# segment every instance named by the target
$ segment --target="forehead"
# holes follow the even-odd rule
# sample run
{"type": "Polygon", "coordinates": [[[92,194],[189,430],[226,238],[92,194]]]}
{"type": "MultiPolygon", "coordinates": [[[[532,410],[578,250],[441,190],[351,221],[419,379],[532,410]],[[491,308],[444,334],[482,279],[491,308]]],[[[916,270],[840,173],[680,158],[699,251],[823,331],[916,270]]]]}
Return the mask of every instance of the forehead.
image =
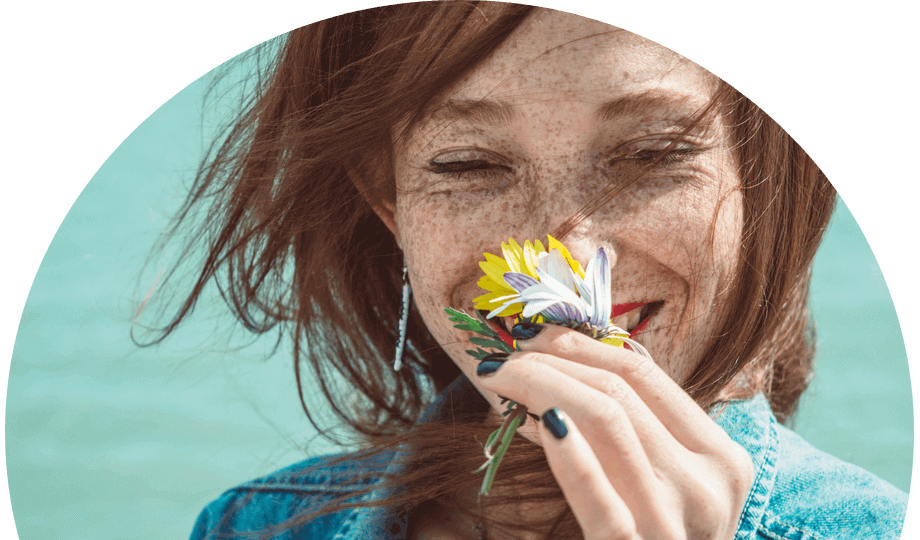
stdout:
{"type": "Polygon", "coordinates": [[[704,69],[666,48],[622,29],[597,21],[553,10],[540,9],[525,21],[495,52],[491,57],[451,89],[441,102],[453,99],[473,101],[487,99],[516,102],[522,104],[561,100],[598,104],[623,96],[654,92],[680,96],[698,105],[704,104],[714,91],[717,80],[704,69]]]}

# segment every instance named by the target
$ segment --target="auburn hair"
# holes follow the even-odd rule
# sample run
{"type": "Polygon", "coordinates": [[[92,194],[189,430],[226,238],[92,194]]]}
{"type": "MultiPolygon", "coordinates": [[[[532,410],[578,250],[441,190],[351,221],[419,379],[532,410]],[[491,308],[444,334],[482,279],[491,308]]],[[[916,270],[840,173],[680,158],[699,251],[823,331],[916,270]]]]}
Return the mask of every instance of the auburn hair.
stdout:
{"type": "MultiPolygon", "coordinates": [[[[392,147],[441,95],[497,49],[535,8],[521,5],[486,2],[449,1],[392,5],[342,15],[291,31],[261,71],[237,118],[207,152],[187,198],[161,242],[185,238],[184,258],[203,253],[190,287],[144,343],[161,342],[190,314],[208,284],[214,283],[240,323],[257,335],[275,330],[293,341],[293,367],[304,412],[316,426],[317,403],[308,403],[302,382],[308,376],[340,423],[350,426],[367,454],[412,445],[411,472],[379,484],[412,489],[393,490],[387,499],[367,504],[343,500],[295,521],[354,505],[393,505],[411,510],[426,501],[451,501],[480,478],[467,472],[478,466],[482,451],[470,442],[492,429],[475,421],[481,411],[447,425],[416,423],[432,396],[460,374],[414,309],[411,314],[406,361],[412,368],[394,372],[391,365],[397,335],[403,262],[400,250],[368,201],[395,201],[392,147]]],[[[836,192],[813,161],[768,115],[729,85],[721,81],[713,99],[700,116],[719,114],[726,125],[740,174],[744,211],[740,263],[725,303],[727,316],[684,387],[704,409],[718,402],[764,393],[780,421],[790,418],[812,370],[813,331],[807,307],[811,263],[834,206],[836,192]]],[[[500,479],[517,486],[505,498],[499,481],[487,504],[501,506],[526,500],[559,508],[542,523],[529,523],[527,527],[557,536],[579,533],[538,446],[518,439],[502,466],[500,479]]],[[[175,270],[164,276],[163,284],[180,280],[175,270]]],[[[459,505],[473,515],[482,509],[459,505]]],[[[489,522],[499,531],[503,523],[489,522]]]]}

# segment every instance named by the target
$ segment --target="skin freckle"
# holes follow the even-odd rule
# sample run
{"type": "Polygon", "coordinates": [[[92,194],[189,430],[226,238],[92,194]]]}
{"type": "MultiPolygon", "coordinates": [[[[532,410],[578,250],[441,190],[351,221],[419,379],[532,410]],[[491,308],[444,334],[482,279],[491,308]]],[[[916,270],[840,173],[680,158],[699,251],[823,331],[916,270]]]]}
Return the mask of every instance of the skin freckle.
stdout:
{"type": "MultiPolygon", "coordinates": [[[[679,381],[696,366],[717,317],[717,295],[731,275],[740,221],[717,216],[718,201],[739,184],[737,173],[714,164],[729,161],[727,145],[717,139],[703,157],[678,155],[676,160],[646,168],[642,151],[654,152],[671,140],[679,110],[694,110],[711,97],[713,77],[699,67],[642,38],[600,23],[562,18],[543,25],[532,20],[441,98],[459,105],[450,121],[416,125],[403,145],[396,149],[394,164],[398,188],[416,187],[416,192],[397,198],[397,223],[419,312],[446,352],[475,383],[475,362],[465,354],[467,337],[445,322],[444,307],[470,309],[482,290],[476,285],[484,252],[500,254],[502,242],[544,239],[577,214],[591,209],[563,240],[575,258],[586,264],[600,246],[609,251],[614,303],[655,302],[662,303],[640,340],[672,378],[679,381]],[[598,117],[599,105],[653,92],[683,96],[674,107],[660,107],[608,118],[598,117]],[[484,100],[511,113],[498,116],[467,114],[484,100]],[[611,189],[619,190],[607,203],[594,207],[611,189]],[[451,164],[449,169],[430,166],[434,162],[451,164]]],[[[740,213],[740,198],[728,198],[720,206],[727,217],[740,213]]]]}

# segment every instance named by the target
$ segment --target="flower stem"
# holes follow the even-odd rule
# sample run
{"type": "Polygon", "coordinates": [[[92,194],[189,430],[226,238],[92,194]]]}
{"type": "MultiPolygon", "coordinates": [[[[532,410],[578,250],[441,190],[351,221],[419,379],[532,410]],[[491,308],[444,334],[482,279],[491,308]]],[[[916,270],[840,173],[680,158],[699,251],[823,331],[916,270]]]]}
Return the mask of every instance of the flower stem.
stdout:
{"type": "Polygon", "coordinates": [[[514,434],[527,415],[527,407],[517,404],[511,413],[507,416],[499,429],[491,435],[485,448],[485,453],[487,460],[485,464],[474,472],[479,472],[485,468],[486,472],[479,495],[488,495],[501,461],[510,444],[514,434]],[[493,453],[492,449],[497,444],[496,448],[493,453]]]}

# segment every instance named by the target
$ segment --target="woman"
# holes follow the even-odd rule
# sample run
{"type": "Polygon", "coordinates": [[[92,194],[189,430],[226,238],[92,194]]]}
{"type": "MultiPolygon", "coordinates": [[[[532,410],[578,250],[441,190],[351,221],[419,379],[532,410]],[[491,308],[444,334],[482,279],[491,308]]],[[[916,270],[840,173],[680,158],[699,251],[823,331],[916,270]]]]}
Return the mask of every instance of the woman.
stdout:
{"type": "Polygon", "coordinates": [[[204,166],[176,226],[207,202],[209,211],[196,240],[209,248],[195,288],[164,330],[163,338],[190,312],[203,285],[215,278],[243,324],[259,333],[282,323],[294,340],[297,383],[305,364],[334,411],[364,439],[362,453],[310,460],[229,491],[202,512],[191,537],[433,538],[897,538],[907,496],[870,474],[816,451],[775,421],[789,418],[807,382],[812,354],[806,304],[810,262],[833,207],[834,191],[817,167],[785,133],[751,102],[695,64],[649,41],[609,25],[554,11],[505,4],[451,2],[394,6],[345,15],[291,32],[260,92],[204,166]],[[556,325],[495,323],[515,337],[519,351],[476,361],[466,354],[471,333],[454,328],[444,308],[473,309],[483,252],[498,253],[503,242],[547,237],[559,238],[583,265],[602,247],[609,256],[612,299],[654,361],[556,325]],[[500,422],[506,397],[541,415],[519,429],[489,495],[477,497],[482,442],[500,422]],[[394,351],[401,350],[401,293],[405,279],[413,292],[401,371],[391,368],[394,351]]]}

